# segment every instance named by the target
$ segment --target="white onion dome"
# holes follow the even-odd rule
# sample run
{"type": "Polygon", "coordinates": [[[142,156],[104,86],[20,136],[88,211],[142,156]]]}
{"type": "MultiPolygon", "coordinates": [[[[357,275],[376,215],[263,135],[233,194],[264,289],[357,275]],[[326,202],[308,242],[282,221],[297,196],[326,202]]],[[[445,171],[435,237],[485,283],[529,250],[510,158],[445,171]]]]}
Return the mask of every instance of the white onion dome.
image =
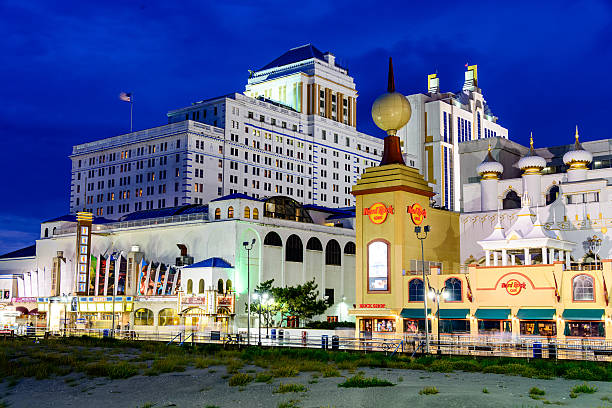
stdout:
{"type": "Polygon", "coordinates": [[[576,125],[575,143],[574,146],[571,150],[564,154],[563,159],[564,163],[569,166],[569,170],[580,169],[586,169],[588,165],[592,162],[593,156],[591,152],[584,150],[579,141],[578,129],[576,125]]]}
{"type": "Polygon", "coordinates": [[[529,152],[525,156],[520,159],[518,163],[518,167],[524,172],[522,173],[527,175],[534,174],[541,174],[541,170],[546,167],[546,160],[536,154],[533,145],[533,138],[531,134],[530,139],[530,147],[529,152]]]}
{"type": "Polygon", "coordinates": [[[493,157],[491,153],[491,146],[489,145],[488,151],[487,155],[481,164],[477,167],[476,171],[481,178],[486,180],[489,179],[499,179],[499,175],[502,174],[504,169],[502,164],[496,161],[493,157]]]}

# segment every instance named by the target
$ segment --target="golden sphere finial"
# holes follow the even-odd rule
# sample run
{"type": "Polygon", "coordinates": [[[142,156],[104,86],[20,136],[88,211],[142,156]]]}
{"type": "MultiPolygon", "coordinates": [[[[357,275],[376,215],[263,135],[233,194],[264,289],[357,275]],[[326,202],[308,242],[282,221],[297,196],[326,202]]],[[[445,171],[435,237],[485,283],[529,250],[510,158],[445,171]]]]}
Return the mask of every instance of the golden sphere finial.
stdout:
{"type": "Polygon", "coordinates": [[[530,135],[530,148],[533,149],[533,134],[531,130],[530,135]]]}
{"type": "Polygon", "coordinates": [[[577,144],[579,141],[579,136],[578,127],[576,124],[575,133],[575,140],[577,144]]]}
{"type": "Polygon", "coordinates": [[[395,91],[394,77],[393,70],[392,60],[390,57],[389,61],[388,92],[378,97],[374,102],[372,108],[372,117],[376,125],[387,133],[387,135],[395,135],[397,131],[407,124],[411,116],[411,109],[410,104],[405,96],[395,91]]]}

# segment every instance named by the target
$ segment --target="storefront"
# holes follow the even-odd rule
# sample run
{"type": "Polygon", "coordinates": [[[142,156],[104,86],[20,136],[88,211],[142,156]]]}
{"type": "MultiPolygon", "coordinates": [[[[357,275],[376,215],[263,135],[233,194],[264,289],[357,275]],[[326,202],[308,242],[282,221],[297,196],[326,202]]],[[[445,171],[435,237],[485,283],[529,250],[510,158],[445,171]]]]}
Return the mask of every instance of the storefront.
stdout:
{"type": "Polygon", "coordinates": [[[567,337],[606,338],[604,318],[604,309],[565,309],[563,313],[563,318],[565,321],[565,328],[564,335],[567,337]]]}
{"type": "Polygon", "coordinates": [[[516,316],[519,321],[520,336],[544,336],[549,337],[557,335],[557,323],[555,318],[556,314],[556,309],[519,309],[516,316]]]}
{"type": "MultiPolygon", "coordinates": [[[[413,334],[424,333],[425,329],[425,322],[424,309],[406,308],[401,310],[400,316],[403,320],[403,332],[406,334],[413,334]]],[[[428,325],[430,333],[431,331],[431,309],[427,308],[427,313],[429,325],[428,325]]]]}
{"type": "Polygon", "coordinates": [[[477,320],[479,334],[494,335],[505,333],[512,333],[511,309],[477,309],[475,316],[477,320]]]}
{"type": "Polygon", "coordinates": [[[440,328],[440,332],[444,334],[470,334],[470,309],[439,309],[440,328]]]}

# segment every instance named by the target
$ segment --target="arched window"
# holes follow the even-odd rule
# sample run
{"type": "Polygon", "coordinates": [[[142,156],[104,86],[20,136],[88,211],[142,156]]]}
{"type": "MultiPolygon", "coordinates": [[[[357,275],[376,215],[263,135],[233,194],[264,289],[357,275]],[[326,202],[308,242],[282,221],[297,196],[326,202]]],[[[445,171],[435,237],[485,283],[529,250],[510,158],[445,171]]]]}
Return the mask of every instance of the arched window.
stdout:
{"type": "Polygon", "coordinates": [[[220,208],[216,208],[215,213],[215,218],[213,219],[217,220],[221,219],[221,210],[220,208]]]}
{"type": "Polygon", "coordinates": [[[149,309],[145,308],[139,308],[134,313],[134,325],[150,326],[154,326],[154,316],[153,312],[149,309]]]}
{"type": "Polygon", "coordinates": [[[293,234],[288,237],[287,241],[286,246],[285,260],[291,262],[303,262],[303,245],[301,239],[297,235],[293,234]]]}
{"type": "Polygon", "coordinates": [[[250,209],[247,205],[244,209],[244,218],[250,218],[250,209]]]}
{"type": "Polygon", "coordinates": [[[349,241],[345,246],[344,249],[344,254],[353,255],[357,254],[356,253],[356,247],[355,243],[349,241]]]}
{"type": "Polygon", "coordinates": [[[462,301],[462,283],[460,279],[454,278],[450,278],[445,281],[445,285],[446,301],[452,302],[453,301],[462,301]]]}
{"type": "Polygon", "coordinates": [[[259,219],[259,213],[258,208],[253,208],[253,219],[259,219]]]}
{"type": "Polygon", "coordinates": [[[204,279],[200,279],[199,282],[198,288],[198,292],[199,294],[203,294],[205,289],[205,283],[204,279]]]}
{"type": "Polygon", "coordinates": [[[224,280],[220,279],[218,281],[218,293],[220,294],[224,293],[224,286],[223,281],[224,280]]]}
{"type": "Polygon", "coordinates": [[[187,284],[187,294],[192,294],[193,292],[193,281],[190,279],[188,279],[187,284]]]}
{"type": "Polygon", "coordinates": [[[170,308],[165,308],[160,311],[158,317],[159,322],[159,326],[174,326],[179,325],[179,318],[174,309],[170,308]]]}
{"type": "Polygon", "coordinates": [[[231,206],[229,206],[228,209],[228,218],[233,218],[234,216],[234,208],[231,206]]]}
{"type": "Polygon", "coordinates": [[[44,237],[47,238],[49,234],[49,232],[48,228],[45,228],[44,237]]]}
{"type": "Polygon", "coordinates": [[[341,249],[339,244],[336,240],[332,239],[327,243],[325,253],[325,265],[334,265],[341,266],[341,249]]]}
{"type": "Polygon", "coordinates": [[[422,279],[414,278],[409,283],[409,302],[420,302],[424,301],[424,287],[422,279]]]}
{"type": "Polygon", "coordinates": [[[306,249],[308,250],[321,251],[323,250],[322,245],[319,239],[315,237],[312,237],[308,240],[306,249]]]}
{"type": "Polygon", "coordinates": [[[226,292],[231,292],[232,290],[232,282],[229,278],[226,282],[226,292]]]}
{"type": "Polygon", "coordinates": [[[266,236],[264,240],[264,245],[278,246],[282,247],[282,241],[280,237],[276,232],[272,231],[266,235],[266,236]]]}
{"type": "Polygon", "coordinates": [[[510,190],[506,195],[504,199],[503,200],[503,209],[511,209],[520,208],[521,206],[521,200],[517,193],[513,190],[510,190]]]}
{"type": "Polygon", "coordinates": [[[559,188],[556,184],[549,189],[547,194],[546,197],[546,205],[549,205],[553,203],[558,198],[559,194],[559,188]]]}
{"type": "Polygon", "coordinates": [[[52,231],[52,235],[56,235],[57,227],[54,227],[52,231]]]}
{"type": "Polygon", "coordinates": [[[367,247],[368,277],[368,292],[389,292],[389,277],[390,273],[389,264],[389,242],[382,240],[376,240],[369,243],[367,247]]]}
{"type": "Polygon", "coordinates": [[[594,282],[592,277],[588,275],[579,275],[573,278],[573,301],[594,301],[594,282]]]}

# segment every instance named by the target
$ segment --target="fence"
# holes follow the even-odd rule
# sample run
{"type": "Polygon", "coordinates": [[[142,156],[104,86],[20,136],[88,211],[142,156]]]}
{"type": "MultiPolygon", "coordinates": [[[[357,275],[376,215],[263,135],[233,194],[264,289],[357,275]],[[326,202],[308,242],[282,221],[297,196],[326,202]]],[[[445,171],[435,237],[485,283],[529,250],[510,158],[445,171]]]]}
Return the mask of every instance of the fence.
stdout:
{"type": "MultiPolygon", "coordinates": [[[[249,340],[244,331],[234,334],[214,330],[192,331],[188,328],[177,326],[177,330],[163,331],[126,330],[94,329],[68,329],[53,333],[42,327],[25,327],[21,332],[1,333],[6,337],[19,336],[38,337],[87,336],[102,338],[111,337],[131,341],[150,341],[180,344],[213,344],[238,346],[259,345],[266,347],[320,348],[326,349],[367,352],[406,353],[413,355],[426,353],[423,335],[407,335],[403,337],[368,338],[358,338],[317,333],[317,330],[305,330],[298,336],[281,328],[262,330],[260,339],[257,329],[252,330],[249,340]]],[[[430,354],[493,357],[543,358],[567,360],[612,361],[612,342],[599,339],[571,339],[561,342],[552,339],[537,337],[510,339],[504,337],[488,336],[473,337],[460,335],[442,335],[439,344],[436,338],[430,339],[430,354]]]]}

